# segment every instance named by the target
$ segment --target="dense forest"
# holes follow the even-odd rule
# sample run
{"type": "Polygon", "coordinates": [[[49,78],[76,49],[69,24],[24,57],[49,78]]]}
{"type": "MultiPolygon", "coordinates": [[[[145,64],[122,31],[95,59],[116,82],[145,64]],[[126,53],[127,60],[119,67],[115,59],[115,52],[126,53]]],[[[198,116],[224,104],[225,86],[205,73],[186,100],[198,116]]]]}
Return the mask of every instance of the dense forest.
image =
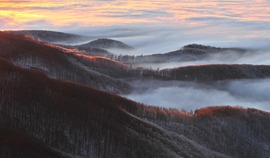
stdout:
{"type": "MultiPolygon", "coordinates": [[[[270,141],[269,128],[270,114],[265,111],[249,108],[222,106],[200,108],[190,112],[173,108],[169,108],[146,105],[132,101],[118,95],[130,93],[134,88],[128,81],[146,79],[185,81],[211,83],[217,81],[234,79],[265,78],[270,76],[270,67],[266,65],[231,65],[223,64],[213,65],[191,66],[170,69],[152,70],[141,68],[132,68],[129,63],[103,56],[92,56],[88,53],[66,48],[42,41],[37,40],[39,33],[34,39],[24,35],[4,32],[0,32],[0,157],[15,158],[33,158],[37,157],[52,158],[72,157],[93,158],[142,158],[154,157],[165,158],[172,157],[199,158],[251,157],[269,158],[270,152],[270,141]]],[[[188,45],[183,49],[194,54],[191,50],[198,49],[202,52],[213,53],[223,52],[224,49],[198,45],[188,45]]],[[[70,38],[75,36],[58,34],[60,38],[64,37],[70,38]]],[[[245,53],[242,49],[237,49],[238,53],[245,53]]]]}

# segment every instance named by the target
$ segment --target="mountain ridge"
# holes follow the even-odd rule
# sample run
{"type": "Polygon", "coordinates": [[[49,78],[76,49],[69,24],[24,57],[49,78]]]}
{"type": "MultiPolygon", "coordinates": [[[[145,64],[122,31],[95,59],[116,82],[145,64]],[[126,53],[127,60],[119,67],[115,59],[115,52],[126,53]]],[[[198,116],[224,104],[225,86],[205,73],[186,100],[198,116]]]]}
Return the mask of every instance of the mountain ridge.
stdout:
{"type": "Polygon", "coordinates": [[[15,35],[7,33],[0,33],[0,56],[9,60],[23,67],[32,68],[37,68],[45,72],[50,76],[56,78],[75,81],[84,84],[95,86],[97,88],[119,93],[129,91],[130,88],[128,84],[120,79],[121,73],[125,73],[127,67],[123,64],[108,58],[98,57],[92,58],[96,60],[94,60],[86,55],[83,56],[79,53],[73,50],[67,49],[53,45],[32,40],[20,35],[15,35]],[[111,71],[106,69],[111,68],[111,71]]]}
{"type": "Polygon", "coordinates": [[[77,41],[81,41],[81,42],[90,40],[92,37],[83,36],[75,34],[60,32],[56,31],[42,30],[21,30],[17,31],[7,31],[14,34],[25,35],[29,36],[36,40],[40,40],[44,42],[53,43],[66,43],[71,44],[75,42],[76,43],[77,41]]]}
{"type": "Polygon", "coordinates": [[[84,85],[80,85],[67,81],[63,81],[49,78],[43,73],[37,70],[23,69],[14,65],[8,61],[0,59],[1,66],[6,67],[0,71],[0,95],[2,102],[0,102],[0,120],[5,123],[9,123],[14,130],[22,129],[32,136],[43,142],[53,148],[64,153],[85,157],[151,157],[155,156],[164,157],[228,157],[249,154],[253,156],[267,157],[268,151],[260,146],[270,140],[267,130],[263,125],[270,119],[269,113],[261,112],[258,110],[228,107],[222,107],[206,108],[206,113],[204,109],[196,110],[194,115],[185,115],[176,111],[172,110],[164,114],[165,109],[145,106],[112,94],[100,91],[84,85]],[[252,144],[245,148],[239,148],[238,152],[234,151],[235,147],[224,146],[221,141],[215,145],[211,145],[216,139],[210,139],[212,135],[222,134],[220,130],[226,127],[224,133],[229,132],[233,129],[240,131],[235,133],[233,139],[228,139],[228,143],[232,143],[238,137],[241,144],[245,140],[251,143],[254,139],[259,142],[263,140],[262,144],[258,143],[252,144]],[[244,137],[239,137],[242,133],[241,130],[249,129],[244,137]],[[211,132],[207,137],[195,137],[204,135],[205,131],[211,132]],[[257,131],[261,134],[253,138],[255,133],[251,131],[257,131]],[[211,125],[219,127],[214,131],[211,125]],[[174,116],[179,117],[179,119],[169,119],[174,116]],[[72,144],[73,140],[77,142],[75,147],[72,144]],[[256,147],[256,150],[250,150],[251,146],[256,147]],[[85,148],[90,149],[85,153],[83,152],[85,148]],[[252,139],[246,139],[250,137],[251,135],[252,139]],[[74,133],[81,135],[80,137],[74,133]]]}
{"type": "Polygon", "coordinates": [[[196,143],[179,136],[171,136],[163,131],[145,122],[127,114],[116,104],[124,102],[135,104],[134,102],[128,101],[123,98],[87,87],[69,82],[64,82],[60,80],[54,80],[42,75],[35,70],[22,69],[15,66],[17,69],[10,71],[1,71],[1,76],[6,75],[13,79],[7,79],[6,77],[0,77],[2,94],[7,87],[10,90],[5,92],[5,96],[9,96],[12,100],[6,98],[4,103],[1,106],[1,120],[4,122],[10,122],[13,128],[21,128],[40,140],[61,151],[68,153],[89,157],[146,157],[158,155],[161,157],[178,157],[182,156],[189,157],[193,155],[200,155],[204,157],[214,156],[223,157],[222,155],[201,147],[196,143]],[[181,143],[184,148],[193,149],[193,153],[190,153],[174,145],[174,141],[181,143]],[[81,142],[71,149],[73,141],[79,141],[81,142]],[[84,139],[75,139],[77,133],[82,135],[84,139]],[[82,153],[87,147],[87,153],[82,153]],[[105,98],[107,102],[101,102],[105,98]],[[34,98],[30,102],[29,98],[34,98]],[[66,134],[65,130],[71,134],[66,134]],[[120,139],[119,132],[122,133],[120,139]],[[143,135],[145,131],[148,135],[143,135]],[[105,132],[109,129],[110,133],[105,132]],[[152,146],[154,141],[156,144],[152,146]],[[27,89],[27,94],[24,90],[27,89]],[[136,148],[131,147],[136,145],[136,148]],[[153,133],[151,135],[150,129],[153,133]]]}
{"type": "MultiPolygon", "coordinates": [[[[252,79],[270,77],[270,65],[220,64],[191,66],[159,70],[155,71],[141,68],[135,69],[124,63],[104,57],[87,55],[77,50],[66,48],[20,35],[16,35],[5,32],[0,32],[0,135],[0,156],[16,158],[33,157],[59,157],[120,158],[128,157],[132,158],[141,157],[188,157],[216,158],[235,157],[255,157],[268,158],[270,153],[270,141],[269,128],[270,114],[256,109],[226,106],[209,107],[201,108],[189,113],[175,109],[144,105],[116,95],[118,91],[129,93],[129,80],[148,79],[157,79],[161,82],[165,80],[192,81],[207,83],[213,83],[217,81],[237,79],[252,79]]],[[[204,48],[206,46],[190,45],[188,49],[204,48]]],[[[204,54],[204,52],[191,52],[191,54],[204,54]]],[[[205,49],[220,49],[210,47],[205,49]]]]}
{"type": "Polygon", "coordinates": [[[134,48],[120,41],[115,40],[111,39],[104,38],[100,38],[100,39],[95,40],[85,44],[79,45],[76,47],[81,47],[81,48],[85,47],[89,47],[101,49],[124,49],[129,50],[134,48]]]}

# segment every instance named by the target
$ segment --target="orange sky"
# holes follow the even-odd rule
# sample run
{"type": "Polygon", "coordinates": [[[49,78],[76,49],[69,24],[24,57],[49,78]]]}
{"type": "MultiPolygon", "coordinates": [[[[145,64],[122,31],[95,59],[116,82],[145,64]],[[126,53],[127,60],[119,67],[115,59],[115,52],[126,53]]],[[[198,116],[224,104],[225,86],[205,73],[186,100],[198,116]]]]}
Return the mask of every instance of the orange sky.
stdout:
{"type": "Polygon", "coordinates": [[[188,25],[196,25],[206,22],[205,18],[220,20],[224,20],[225,19],[243,22],[270,22],[270,3],[262,0],[244,1],[208,1],[206,2],[197,0],[197,1],[162,0],[158,1],[151,0],[142,2],[143,1],[126,0],[128,1],[120,0],[109,1],[85,0],[78,1],[72,0],[56,0],[27,1],[9,0],[1,1],[0,2],[0,22],[7,28],[25,28],[49,26],[68,26],[72,25],[89,26],[111,25],[120,24],[153,23],[176,23],[188,25]],[[196,20],[192,18],[197,18],[196,20]]]}
{"type": "Polygon", "coordinates": [[[233,1],[217,0],[204,1],[200,0],[147,0],[143,1],[135,0],[41,0],[37,1],[33,0],[0,0],[0,30],[33,29],[53,30],[91,35],[105,37],[116,37],[128,34],[139,35],[150,35],[145,40],[161,38],[169,38],[165,40],[181,40],[184,35],[185,39],[181,44],[185,44],[189,42],[197,42],[209,44],[224,43],[232,43],[236,41],[241,41],[248,46],[254,43],[249,40],[261,38],[259,44],[262,42],[267,43],[266,39],[270,39],[270,2],[266,0],[237,0],[233,1]]]}

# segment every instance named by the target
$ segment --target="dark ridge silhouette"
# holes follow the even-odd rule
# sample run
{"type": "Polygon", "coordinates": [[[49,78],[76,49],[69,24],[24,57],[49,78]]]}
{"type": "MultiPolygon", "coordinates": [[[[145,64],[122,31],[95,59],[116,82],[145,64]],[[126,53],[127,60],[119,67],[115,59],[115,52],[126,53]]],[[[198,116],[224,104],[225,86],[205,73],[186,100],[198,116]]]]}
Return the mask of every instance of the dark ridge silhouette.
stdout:
{"type": "Polygon", "coordinates": [[[234,51],[240,53],[244,53],[248,51],[247,49],[237,48],[224,48],[209,46],[207,46],[199,44],[187,44],[189,45],[185,45],[182,49],[184,50],[189,49],[200,50],[210,52],[228,51],[234,51]]]}
{"type": "Polygon", "coordinates": [[[28,36],[28,38],[32,38],[33,40],[40,41],[57,44],[58,45],[62,47],[81,50],[81,51],[85,51],[85,54],[90,55],[99,56],[103,56],[113,58],[115,55],[105,49],[124,49],[128,50],[133,49],[132,47],[120,41],[109,39],[99,39],[86,43],[87,44],[73,45],[79,42],[82,43],[93,39],[93,37],[84,36],[73,34],[54,31],[42,30],[21,30],[19,31],[6,31],[14,34],[28,36]]]}
{"type": "Polygon", "coordinates": [[[143,55],[137,56],[128,56],[130,55],[119,56],[118,59],[119,60],[126,63],[132,64],[137,63],[135,64],[142,63],[159,63],[174,62],[193,61],[206,59],[207,58],[212,56],[210,55],[224,55],[228,53],[232,53],[232,52],[236,55],[242,55],[247,52],[252,50],[241,49],[239,48],[220,48],[214,47],[195,44],[185,45],[182,49],[162,54],[143,55]]]}
{"type": "Polygon", "coordinates": [[[75,34],[66,33],[54,31],[42,30],[21,30],[19,31],[10,31],[11,33],[23,35],[27,35],[32,37],[33,39],[51,43],[67,43],[71,44],[75,42],[75,43],[79,41],[86,41],[91,39],[91,37],[77,35],[75,34]]]}
{"type": "Polygon", "coordinates": [[[228,52],[233,52],[236,54],[240,55],[245,53],[249,50],[234,48],[219,48],[208,46],[193,44],[185,46],[183,48],[178,50],[162,54],[143,55],[137,56],[131,56],[127,55],[119,56],[118,59],[119,60],[123,62],[131,64],[134,63],[156,63],[173,62],[192,61],[205,59],[205,58],[209,57],[214,54],[218,54],[222,55],[227,53],[228,52]]]}
{"type": "Polygon", "coordinates": [[[80,45],[76,46],[60,45],[60,46],[71,49],[76,49],[81,51],[80,53],[82,54],[94,56],[102,56],[110,58],[114,58],[115,55],[107,50],[98,48],[95,48],[87,46],[82,45],[82,46],[80,45]]]}
{"type": "Polygon", "coordinates": [[[76,46],[76,47],[83,48],[90,48],[107,49],[133,49],[132,47],[120,41],[109,39],[99,39],[92,41],[88,43],[76,46]]]}
{"type": "Polygon", "coordinates": [[[270,77],[270,66],[268,65],[247,65],[245,64],[241,65],[235,64],[231,65],[221,64],[213,64],[211,65],[206,65],[190,66],[182,67],[171,69],[164,69],[159,71],[147,70],[142,70],[142,73],[144,77],[149,77],[164,80],[171,80],[192,81],[197,82],[212,83],[213,81],[217,81],[235,79],[252,79],[265,78],[270,77]]]}
{"type": "Polygon", "coordinates": [[[196,49],[209,50],[214,49],[219,50],[223,49],[221,48],[209,46],[198,44],[189,44],[184,46],[183,45],[183,49],[196,49]]]}
{"type": "Polygon", "coordinates": [[[121,93],[130,91],[131,87],[127,83],[122,81],[121,79],[127,71],[127,66],[119,62],[106,58],[99,57],[95,57],[95,60],[90,60],[91,56],[82,55],[74,50],[66,49],[53,45],[45,43],[33,41],[31,38],[25,38],[24,36],[1,32],[0,35],[0,56],[10,60],[16,64],[28,68],[35,68],[47,73],[51,77],[67,80],[71,80],[80,83],[89,85],[97,88],[116,93],[121,93]]]}
{"type": "Polygon", "coordinates": [[[39,71],[28,69],[22,69],[6,61],[0,60],[1,65],[5,65],[5,69],[0,71],[0,121],[6,124],[9,124],[11,128],[24,131],[32,137],[46,144],[53,149],[71,157],[81,156],[82,157],[115,157],[119,158],[124,157],[205,157],[225,157],[225,156],[207,149],[193,141],[189,140],[182,136],[173,134],[155,125],[142,120],[128,113],[121,108],[121,104],[131,105],[136,103],[117,96],[84,86],[65,81],[51,79],[39,71]]]}

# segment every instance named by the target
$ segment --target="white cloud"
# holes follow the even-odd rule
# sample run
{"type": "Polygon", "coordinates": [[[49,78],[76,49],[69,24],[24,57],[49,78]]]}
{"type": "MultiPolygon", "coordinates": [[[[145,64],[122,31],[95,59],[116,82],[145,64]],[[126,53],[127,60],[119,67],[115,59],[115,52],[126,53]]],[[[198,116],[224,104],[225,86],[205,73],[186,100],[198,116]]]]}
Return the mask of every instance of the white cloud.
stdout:
{"type": "Polygon", "coordinates": [[[162,107],[183,109],[190,110],[194,110],[198,108],[207,106],[226,105],[236,106],[249,107],[270,111],[270,95],[269,97],[270,89],[270,79],[263,79],[259,80],[240,80],[230,81],[226,83],[222,82],[216,84],[212,86],[193,83],[183,82],[147,81],[134,83],[138,89],[133,93],[125,97],[129,98],[129,99],[149,105],[162,106],[162,107]]]}

